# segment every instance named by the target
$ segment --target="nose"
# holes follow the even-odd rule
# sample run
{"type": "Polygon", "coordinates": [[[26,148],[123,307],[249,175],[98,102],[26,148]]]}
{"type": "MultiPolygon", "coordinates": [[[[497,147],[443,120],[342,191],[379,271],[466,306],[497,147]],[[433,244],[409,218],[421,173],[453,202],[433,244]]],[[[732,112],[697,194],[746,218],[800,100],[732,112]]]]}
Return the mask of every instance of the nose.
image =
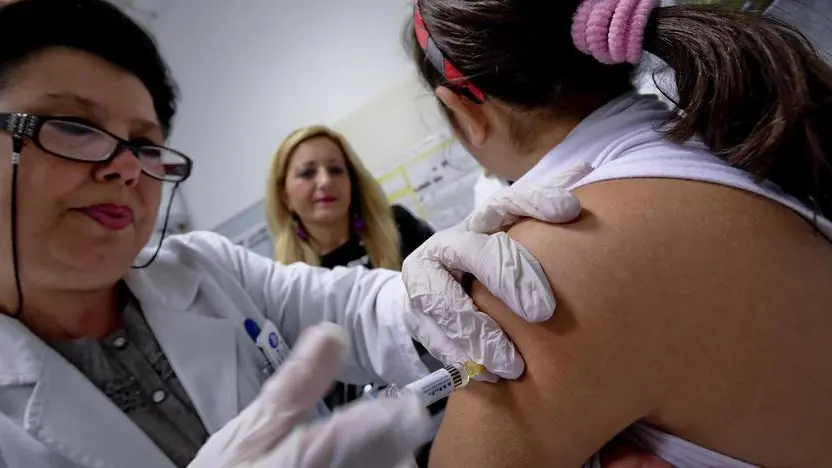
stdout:
{"type": "Polygon", "coordinates": [[[119,183],[125,186],[132,187],[137,184],[141,175],[141,164],[138,158],[128,149],[124,148],[115,157],[105,164],[98,165],[95,170],[95,180],[102,182],[114,182],[119,183]]]}
{"type": "Polygon", "coordinates": [[[319,168],[316,175],[316,183],[318,187],[326,187],[331,184],[332,178],[328,171],[324,168],[319,168]]]}

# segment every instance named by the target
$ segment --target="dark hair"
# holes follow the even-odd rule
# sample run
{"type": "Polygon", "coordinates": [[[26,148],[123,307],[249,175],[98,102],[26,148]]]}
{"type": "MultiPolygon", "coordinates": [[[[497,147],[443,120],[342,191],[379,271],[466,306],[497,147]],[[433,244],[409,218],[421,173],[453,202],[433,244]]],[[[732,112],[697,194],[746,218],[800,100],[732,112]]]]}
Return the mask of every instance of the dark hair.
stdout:
{"type": "MultiPolygon", "coordinates": [[[[828,155],[832,149],[832,70],[796,30],[772,18],[710,6],[687,5],[657,8],[650,18],[643,48],[661,58],[675,71],[678,98],[676,112],[665,130],[668,138],[682,142],[698,134],[717,156],[757,177],[769,180],[819,213],[832,219],[832,166],[828,155]]],[[[571,38],[571,22],[580,1],[496,0],[467,1],[451,0],[420,0],[419,6],[431,38],[446,58],[486,95],[518,109],[546,112],[568,109],[571,98],[593,96],[609,99],[630,89],[632,65],[604,65],[578,51],[571,38]]],[[[407,44],[427,85],[432,88],[449,84],[428,60],[416,41],[412,21],[407,27],[407,44]]]]}
{"type": "Polygon", "coordinates": [[[0,29],[4,38],[0,51],[0,87],[6,85],[12,72],[34,54],[46,48],[60,46],[77,49],[94,55],[136,76],[147,88],[152,98],[157,116],[166,135],[170,132],[177,105],[177,90],[152,38],[145,30],[115,6],[103,0],[19,0],[0,7],[0,29]]]}

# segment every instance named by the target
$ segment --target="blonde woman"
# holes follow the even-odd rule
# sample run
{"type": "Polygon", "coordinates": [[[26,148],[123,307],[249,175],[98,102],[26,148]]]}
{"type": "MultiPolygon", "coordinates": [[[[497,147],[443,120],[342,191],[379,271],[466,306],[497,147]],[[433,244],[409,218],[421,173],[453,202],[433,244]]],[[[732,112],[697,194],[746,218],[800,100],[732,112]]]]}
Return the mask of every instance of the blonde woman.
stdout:
{"type": "MultiPolygon", "coordinates": [[[[433,230],[403,207],[390,206],[380,186],[359,159],[343,136],[325,126],[311,126],[294,131],[285,139],[276,152],[272,162],[267,185],[266,203],[268,226],[275,240],[275,260],[285,264],[299,262],[331,268],[338,266],[363,266],[399,270],[403,259],[433,234],[433,230]]],[[[359,397],[359,387],[339,384],[325,400],[330,407],[340,406],[359,397]]]]}
{"type": "Polygon", "coordinates": [[[395,205],[391,208],[380,186],[366,168],[343,136],[324,126],[311,126],[294,131],[285,139],[276,152],[272,162],[267,185],[266,203],[268,226],[275,240],[275,260],[285,264],[300,262],[326,267],[362,265],[371,268],[401,269],[401,260],[433,234],[433,230],[424,222],[416,218],[406,209],[395,205]]]}

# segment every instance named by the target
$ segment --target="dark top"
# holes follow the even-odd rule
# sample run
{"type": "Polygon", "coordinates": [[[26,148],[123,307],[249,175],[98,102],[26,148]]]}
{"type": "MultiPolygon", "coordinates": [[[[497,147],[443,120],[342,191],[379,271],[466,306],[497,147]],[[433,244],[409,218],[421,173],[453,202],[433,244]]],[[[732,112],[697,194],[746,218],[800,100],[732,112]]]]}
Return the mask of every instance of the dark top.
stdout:
{"type": "MultiPolygon", "coordinates": [[[[392,209],[400,238],[400,252],[403,260],[434,233],[433,229],[425,222],[417,218],[404,207],[393,204],[392,209]]],[[[354,233],[347,242],[326,255],[321,256],[321,266],[328,268],[333,268],[337,266],[363,266],[367,268],[373,268],[366,250],[361,239],[354,233]]]]}
{"type": "MultiPolygon", "coordinates": [[[[425,222],[417,218],[403,206],[393,205],[392,210],[400,238],[400,251],[402,260],[411,253],[434,233],[433,229],[425,222]]],[[[347,242],[326,255],[321,256],[321,266],[328,268],[343,266],[349,267],[358,266],[373,268],[369,256],[359,236],[354,233],[347,242]]],[[[362,389],[355,385],[337,383],[325,399],[326,404],[332,409],[343,405],[360,397],[362,389]]]]}
{"type": "MultiPolygon", "coordinates": [[[[400,238],[400,249],[402,260],[434,234],[434,230],[424,221],[416,217],[405,208],[398,205],[392,205],[392,209],[400,238]]],[[[321,266],[328,268],[333,268],[337,266],[363,266],[367,268],[373,268],[366,250],[358,236],[354,234],[348,242],[342,245],[331,252],[321,257],[321,266]]],[[[346,404],[360,397],[363,389],[358,386],[337,382],[325,399],[326,404],[332,409],[346,404]]],[[[417,452],[416,459],[418,467],[426,467],[430,449],[430,443],[417,452]]],[[[436,415],[444,410],[447,400],[442,400],[429,407],[431,414],[436,415]]],[[[419,353],[425,359],[430,357],[425,349],[419,344],[414,342],[419,353]]]]}

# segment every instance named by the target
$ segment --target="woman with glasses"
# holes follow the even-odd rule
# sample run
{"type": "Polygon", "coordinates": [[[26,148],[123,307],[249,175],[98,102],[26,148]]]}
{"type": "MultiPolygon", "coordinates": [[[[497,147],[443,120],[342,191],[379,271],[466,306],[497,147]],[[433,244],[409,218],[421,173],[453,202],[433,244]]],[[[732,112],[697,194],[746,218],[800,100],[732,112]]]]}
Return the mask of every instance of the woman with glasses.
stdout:
{"type": "MultiPolygon", "coordinates": [[[[0,51],[0,324],[0,468],[185,467],[389,467],[406,458],[429,437],[429,419],[416,396],[360,403],[319,422],[302,423],[327,415],[319,401],[336,377],[350,383],[406,384],[426,374],[411,338],[411,333],[438,356],[477,360],[496,376],[518,378],[524,362],[492,322],[475,309],[461,287],[443,267],[446,256],[466,265],[457,267],[487,279],[496,268],[505,273],[490,283],[505,301],[551,314],[555,304],[539,265],[512,242],[464,231],[452,232],[443,254],[423,257],[423,274],[410,275],[408,285],[456,304],[457,308],[416,307],[405,321],[410,301],[397,271],[356,268],[320,269],[301,264],[282,265],[244,250],[215,234],[199,233],[172,237],[140,255],[154,228],[164,183],[178,185],[191,175],[192,160],[165,145],[175,113],[176,98],[170,77],[150,37],[119,10],[103,0],[20,0],[0,7],[0,27],[5,39],[0,51]]],[[[564,209],[546,215],[567,222],[581,210],[570,195],[561,194],[564,209]]],[[[490,217],[491,231],[501,228],[490,217]]]]}

